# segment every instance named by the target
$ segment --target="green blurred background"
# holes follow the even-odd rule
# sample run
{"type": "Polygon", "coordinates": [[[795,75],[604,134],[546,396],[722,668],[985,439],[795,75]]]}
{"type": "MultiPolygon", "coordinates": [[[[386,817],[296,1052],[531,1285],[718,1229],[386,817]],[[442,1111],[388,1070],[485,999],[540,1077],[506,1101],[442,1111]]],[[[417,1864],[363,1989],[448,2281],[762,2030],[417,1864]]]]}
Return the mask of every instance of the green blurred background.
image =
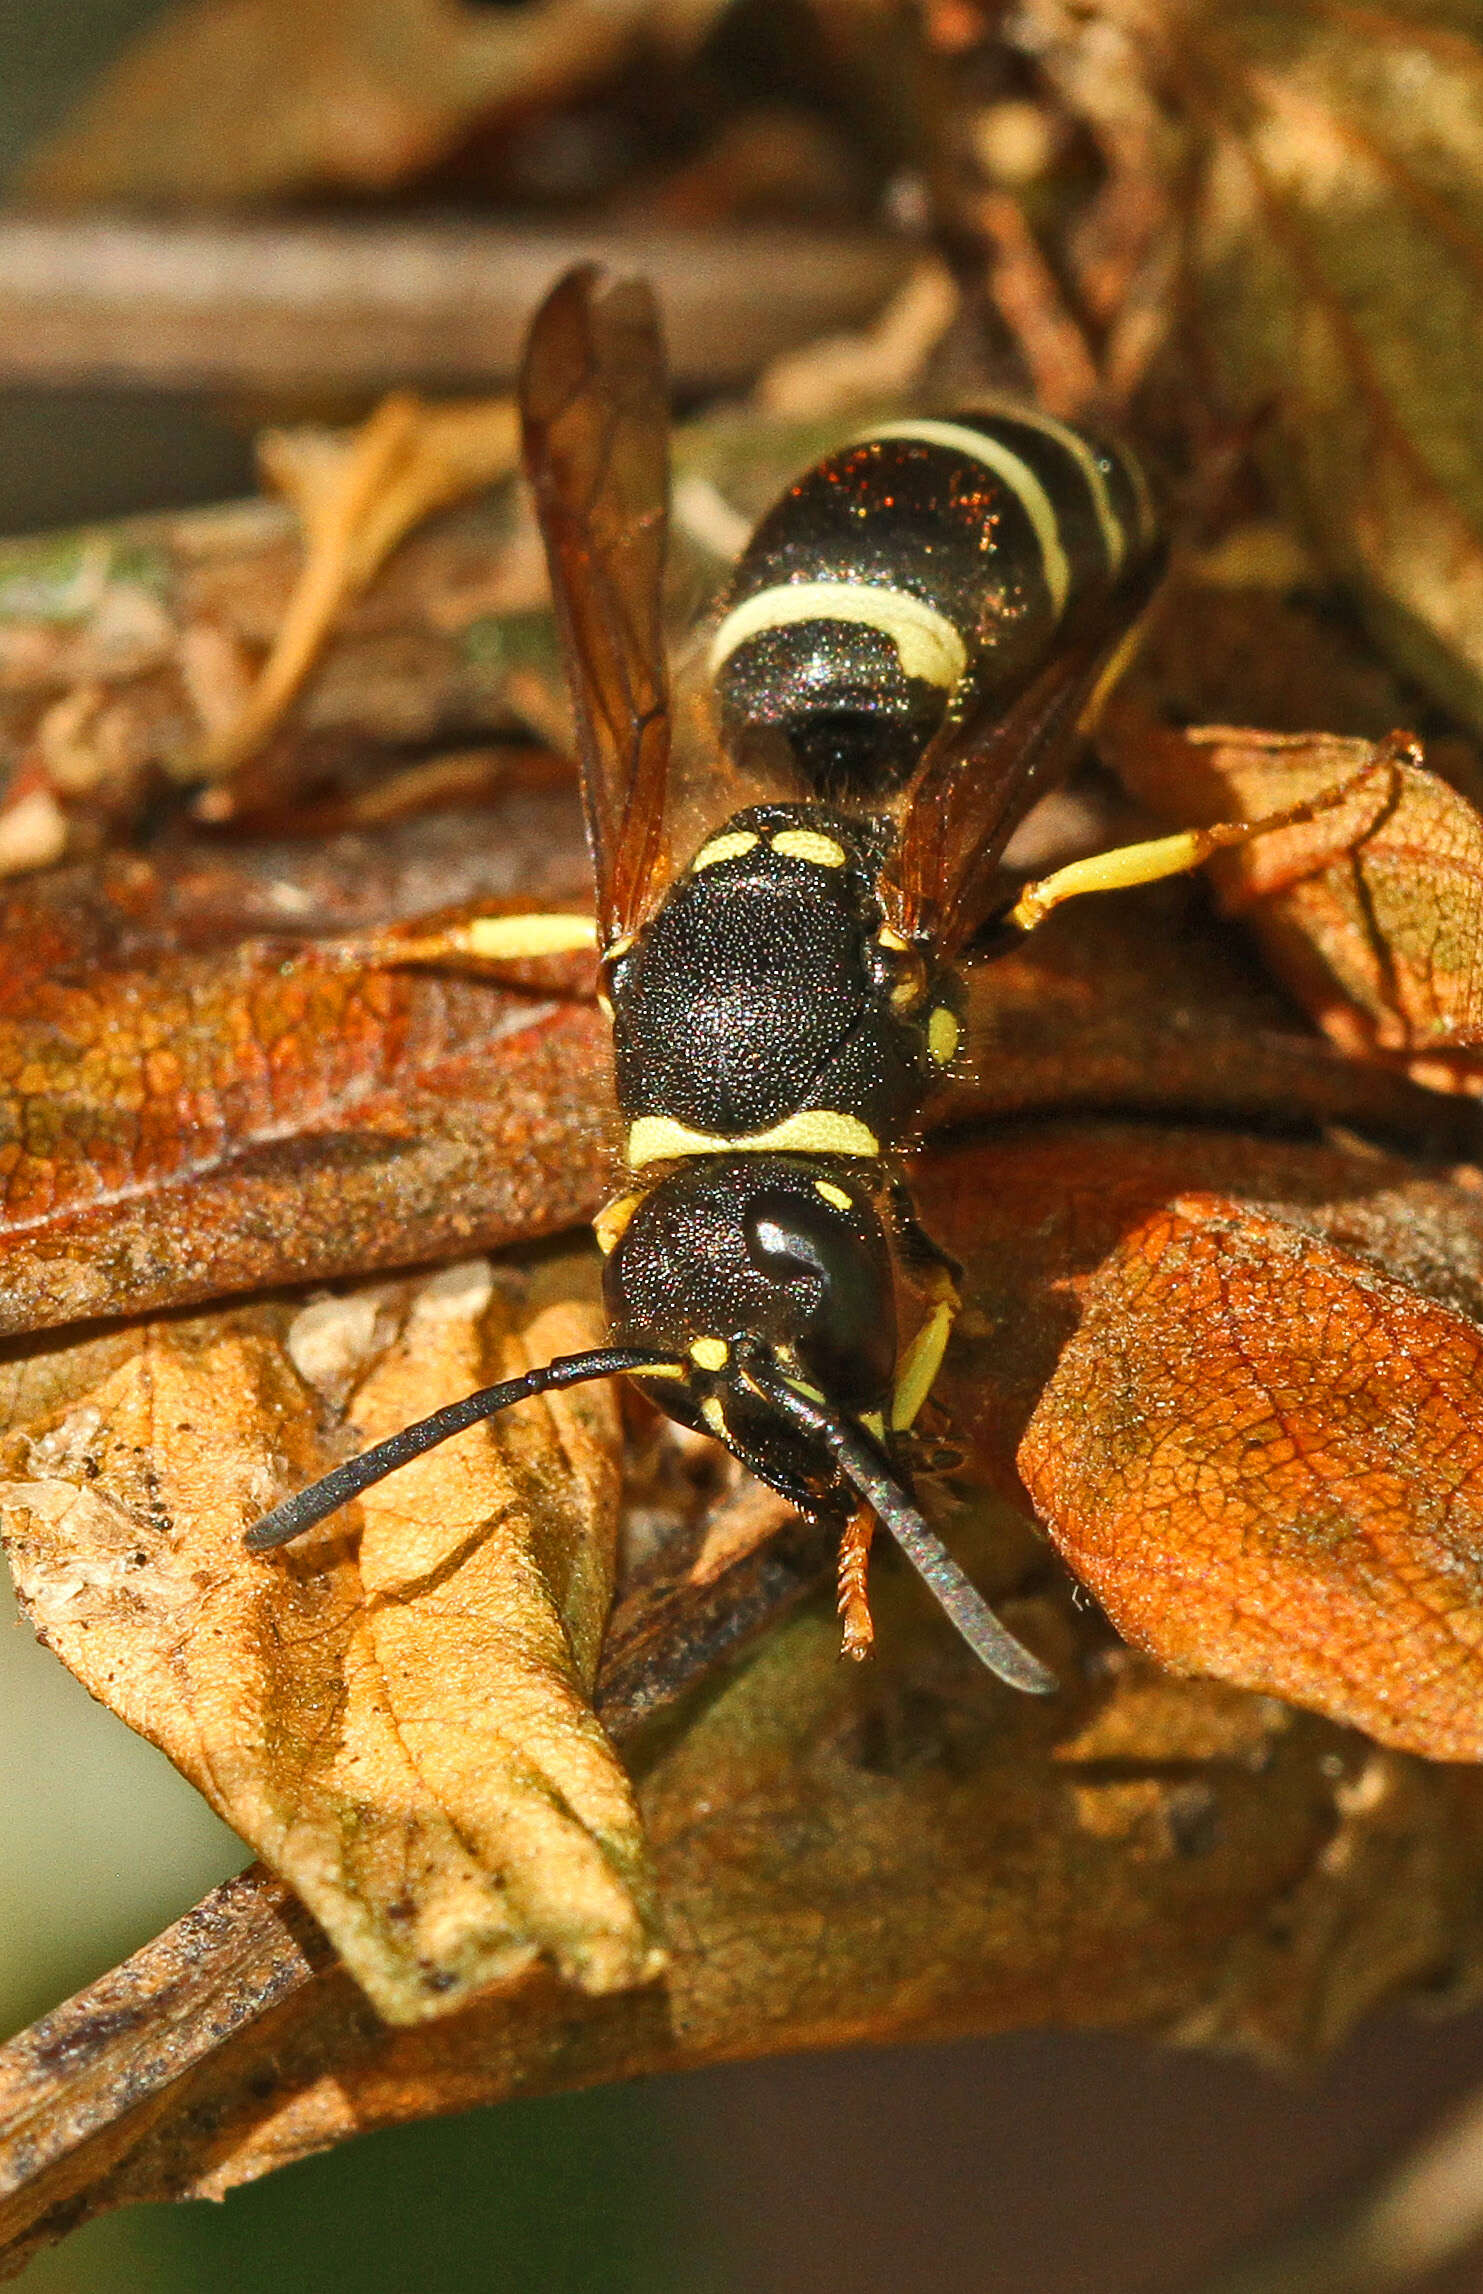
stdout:
{"type": "MultiPolygon", "coordinates": [[[[1206,2258],[1383,2155],[1483,2062],[1483,2017],[1447,2024],[1395,2019],[1352,2046],[1319,2083],[1295,2088],[1254,2070],[1109,2037],[1038,2034],[992,2043],[754,2066],[504,2109],[368,2139],[210,2206],[135,2210],[97,2224],[32,2266],[34,2294],[307,2294],[347,2286],[362,2294],[623,2294],[964,2293],[1125,2294],[1179,2284],[1206,2258]]],[[[6,1611],[0,1627],[0,2001],[7,2033],[105,1970],[244,1861],[242,1848],[167,1765],[88,1698],[6,1611]]],[[[190,399],[0,391],[0,533],[245,491],[252,484],[248,430],[216,408],[190,399]]],[[[53,121],[99,63],[160,7],[150,0],[0,0],[0,173],[53,121]]],[[[1483,2285],[1467,2274],[1447,2281],[1452,2294],[1483,2285]]]]}

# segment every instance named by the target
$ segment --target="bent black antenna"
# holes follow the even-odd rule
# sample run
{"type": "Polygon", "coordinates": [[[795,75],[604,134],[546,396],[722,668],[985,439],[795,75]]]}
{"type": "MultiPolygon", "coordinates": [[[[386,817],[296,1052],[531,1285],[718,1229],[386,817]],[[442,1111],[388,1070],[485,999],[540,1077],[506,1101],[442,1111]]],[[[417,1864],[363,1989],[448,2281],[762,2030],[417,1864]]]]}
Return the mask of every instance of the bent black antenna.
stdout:
{"type": "Polygon", "coordinates": [[[244,1542],[250,1551],[261,1552],[283,1545],[321,1521],[369,1487],[452,1436],[522,1400],[544,1392],[618,1374],[682,1367],[673,1359],[635,1348],[609,1348],[563,1357],[504,1382],[477,1390],[417,1421],[336,1468],[266,1513],[245,1535],[244,1542]]]}

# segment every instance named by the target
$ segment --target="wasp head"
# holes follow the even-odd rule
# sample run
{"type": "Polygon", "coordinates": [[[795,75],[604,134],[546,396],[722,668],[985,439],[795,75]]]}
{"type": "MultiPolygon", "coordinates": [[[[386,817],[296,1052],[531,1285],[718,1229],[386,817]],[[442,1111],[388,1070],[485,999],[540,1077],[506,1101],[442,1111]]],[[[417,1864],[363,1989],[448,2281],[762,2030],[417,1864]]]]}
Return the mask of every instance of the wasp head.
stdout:
{"type": "Polygon", "coordinates": [[[857,1502],[827,1449],[781,1413],[769,1395],[777,1380],[864,1428],[883,1447],[897,1357],[896,1283],[890,1239],[871,1190],[846,1167],[806,1157],[750,1155],[712,1158],[678,1167],[642,1195],[622,1198],[598,1225],[608,1247],[604,1292],[616,1342],[671,1356],[680,1367],[673,1375],[644,1381],[668,1415],[719,1437],[751,1470],[812,1513],[844,1514],[857,1502]]]}

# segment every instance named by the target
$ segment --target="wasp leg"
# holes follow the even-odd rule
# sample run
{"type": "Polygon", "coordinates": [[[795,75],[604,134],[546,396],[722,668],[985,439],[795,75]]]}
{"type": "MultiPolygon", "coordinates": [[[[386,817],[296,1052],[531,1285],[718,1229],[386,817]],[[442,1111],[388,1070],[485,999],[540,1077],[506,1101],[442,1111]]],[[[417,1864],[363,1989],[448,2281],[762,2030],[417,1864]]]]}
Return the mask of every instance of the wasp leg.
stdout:
{"type": "Polygon", "coordinates": [[[1316,796],[1253,821],[1223,822],[1120,848],[1068,864],[1047,877],[1024,886],[1006,921],[1027,933],[1034,930],[1058,905],[1081,894],[1122,890],[1192,871],[1220,850],[1276,830],[1302,825],[1343,804],[1373,775],[1384,772],[1394,795],[1401,757],[1393,751],[1370,761],[1358,772],[1316,796]]]}
{"type": "Polygon", "coordinates": [[[344,961],[360,967],[440,966],[453,969],[476,970],[596,948],[596,926],[591,915],[544,912],[476,916],[424,933],[388,931],[338,942],[332,951],[344,961]]]}
{"type": "Polygon", "coordinates": [[[892,1432],[906,1432],[913,1425],[936,1379],[962,1301],[951,1278],[944,1269],[931,1286],[935,1300],[927,1317],[910,1342],[897,1371],[890,1414],[892,1432]]]}
{"type": "MultiPolygon", "coordinates": [[[[896,1377],[890,1411],[891,1431],[902,1432],[909,1430],[934,1384],[961,1301],[949,1271],[940,1265],[933,1269],[930,1287],[935,1297],[931,1310],[907,1348],[896,1377]]],[[[873,1646],[874,1632],[867,1591],[868,1559],[876,1522],[872,1508],[860,1506],[843,1532],[838,1561],[838,1609],[842,1622],[842,1655],[862,1660],[873,1646]]],[[[874,1415],[866,1423],[883,1440],[886,1429],[874,1415]]]]}
{"type": "Polygon", "coordinates": [[[841,1655],[858,1662],[868,1656],[874,1644],[874,1627],[868,1599],[868,1561],[875,1528],[875,1515],[868,1505],[859,1506],[842,1533],[838,1559],[838,1610],[842,1623],[841,1655]]]}

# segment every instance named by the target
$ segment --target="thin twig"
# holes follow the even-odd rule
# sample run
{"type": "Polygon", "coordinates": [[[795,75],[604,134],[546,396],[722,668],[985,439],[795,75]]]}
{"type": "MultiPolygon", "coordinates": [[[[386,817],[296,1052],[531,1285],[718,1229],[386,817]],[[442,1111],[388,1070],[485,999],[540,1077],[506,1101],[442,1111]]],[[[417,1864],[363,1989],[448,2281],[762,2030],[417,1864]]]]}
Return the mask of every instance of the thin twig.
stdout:
{"type": "Polygon", "coordinates": [[[649,277],[664,307],[674,376],[683,388],[740,381],[789,348],[868,319],[911,267],[911,249],[883,235],[759,229],[623,233],[448,223],[165,221],[12,217],[0,221],[0,382],[262,390],[373,389],[396,381],[488,390],[514,375],[529,312],[561,270],[593,258],[649,277]]]}

